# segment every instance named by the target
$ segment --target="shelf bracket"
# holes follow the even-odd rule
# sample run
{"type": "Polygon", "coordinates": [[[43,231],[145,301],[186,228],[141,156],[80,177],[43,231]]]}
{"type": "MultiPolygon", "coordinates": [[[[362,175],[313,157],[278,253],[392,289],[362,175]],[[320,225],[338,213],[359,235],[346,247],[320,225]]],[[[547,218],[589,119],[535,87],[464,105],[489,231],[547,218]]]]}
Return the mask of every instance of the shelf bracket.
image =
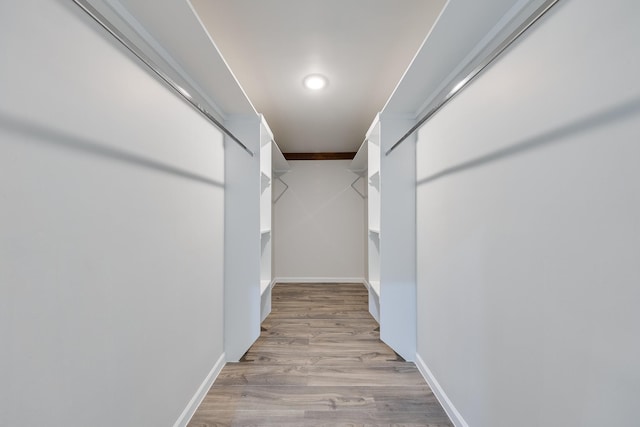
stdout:
{"type": "Polygon", "coordinates": [[[361,192],[355,185],[359,180],[363,179],[363,177],[364,176],[360,175],[351,183],[351,187],[362,199],[366,199],[366,195],[361,192]]]}
{"type": "Polygon", "coordinates": [[[285,187],[283,191],[273,200],[273,204],[276,204],[280,198],[284,195],[289,188],[289,187],[285,181],[283,179],[282,181],[281,175],[278,174],[275,178],[275,180],[277,180],[281,182],[285,187]]]}

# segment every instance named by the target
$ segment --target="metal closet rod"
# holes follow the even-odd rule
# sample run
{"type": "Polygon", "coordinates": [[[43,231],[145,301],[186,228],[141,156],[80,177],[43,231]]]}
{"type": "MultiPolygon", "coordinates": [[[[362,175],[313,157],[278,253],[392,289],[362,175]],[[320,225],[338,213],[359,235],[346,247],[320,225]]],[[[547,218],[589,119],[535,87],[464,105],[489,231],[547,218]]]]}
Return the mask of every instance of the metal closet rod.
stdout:
{"type": "Polygon", "coordinates": [[[101,14],[85,0],[72,0],[76,4],[134,55],[139,59],[152,71],[174,90],[178,94],[203,115],[218,128],[221,130],[253,157],[254,153],[239,139],[201,105],[196,102],[190,94],[157,66],[121,32],[116,28],[101,14]]]}
{"type": "Polygon", "coordinates": [[[547,0],[531,15],[519,26],[490,54],[475,68],[467,75],[458,81],[442,100],[434,107],[430,110],[393,145],[384,155],[387,156],[427,121],[431,118],[455,96],[459,93],[474,79],[497,58],[524,33],[543,16],[556,4],[561,0],[547,0]]]}

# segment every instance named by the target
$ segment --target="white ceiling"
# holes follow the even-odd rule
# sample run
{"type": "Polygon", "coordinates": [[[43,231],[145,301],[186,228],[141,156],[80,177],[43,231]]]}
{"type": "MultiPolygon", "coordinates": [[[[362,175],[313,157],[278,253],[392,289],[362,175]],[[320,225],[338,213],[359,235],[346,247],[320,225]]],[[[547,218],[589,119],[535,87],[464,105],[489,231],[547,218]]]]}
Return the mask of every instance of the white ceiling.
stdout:
{"type": "Polygon", "coordinates": [[[435,105],[436,101],[473,68],[534,10],[545,0],[315,0],[164,0],[151,5],[148,0],[86,0],[92,5],[160,69],[217,118],[256,119],[256,110],[265,115],[283,152],[351,152],[357,150],[377,112],[387,117],[419,117],[435,105]],[[323,92],[309,92],[302,87],[303,76],[320,71],[330,79],[329,87],[323,92]]]}
{"type": "Polygon", "coordinates": [[[273,131],[275,139],[284,152],[345,152],[356,151],[376,113],[381,110],[424,40],[443,7],[446,0],[268,0],[191,0],[192,5],[218,48],[258,112],[262,113],[273,131]],[[303,77],[312,73],[321,73],[329,79],[329,86],[321,92],[311,92],[302,86],[303,77]]]}

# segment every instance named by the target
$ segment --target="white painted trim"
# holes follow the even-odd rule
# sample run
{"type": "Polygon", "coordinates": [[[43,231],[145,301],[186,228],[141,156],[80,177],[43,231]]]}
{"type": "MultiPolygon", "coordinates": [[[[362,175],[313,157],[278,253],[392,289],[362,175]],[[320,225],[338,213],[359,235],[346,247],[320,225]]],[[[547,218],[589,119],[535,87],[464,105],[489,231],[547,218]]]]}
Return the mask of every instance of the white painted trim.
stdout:
{"type": "Polygon", "coordinates": [[[421,374],[432,390],[437,399],[453,423],[457,427],[470,427],[448,397],[438,382],[433,374],[419,354],[416,352],[415,363],[421,374]]]}
{"type": "Polygon", "coordinates": [[[226,363],[226,355],[224,352],[217,361],[203,382],[198,389],[174,424],[174,427],[186,427],[197,409],[202,402],[217,377],[225,365],[226,363]]]}
{"type": "Polygon", "coordinates": [[[274,279],[273,283],[332,283],[336,284],[345,283],[361,283],[367,287],[367,283],[365,279],[361,277],[296,277],[279,277],[274,279]]]}

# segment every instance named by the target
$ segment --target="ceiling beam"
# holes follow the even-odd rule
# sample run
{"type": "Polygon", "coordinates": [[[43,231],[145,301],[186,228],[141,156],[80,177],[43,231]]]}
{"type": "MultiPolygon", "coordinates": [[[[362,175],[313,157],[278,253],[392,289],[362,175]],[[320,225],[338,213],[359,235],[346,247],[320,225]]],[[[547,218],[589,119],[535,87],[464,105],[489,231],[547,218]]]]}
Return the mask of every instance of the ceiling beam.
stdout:
{"type": "Polygon", "coordinates": [[[286,160],[350,160],[354,158],[356,152],[324,152],[320,153],[283,153],[286,160]]]}

